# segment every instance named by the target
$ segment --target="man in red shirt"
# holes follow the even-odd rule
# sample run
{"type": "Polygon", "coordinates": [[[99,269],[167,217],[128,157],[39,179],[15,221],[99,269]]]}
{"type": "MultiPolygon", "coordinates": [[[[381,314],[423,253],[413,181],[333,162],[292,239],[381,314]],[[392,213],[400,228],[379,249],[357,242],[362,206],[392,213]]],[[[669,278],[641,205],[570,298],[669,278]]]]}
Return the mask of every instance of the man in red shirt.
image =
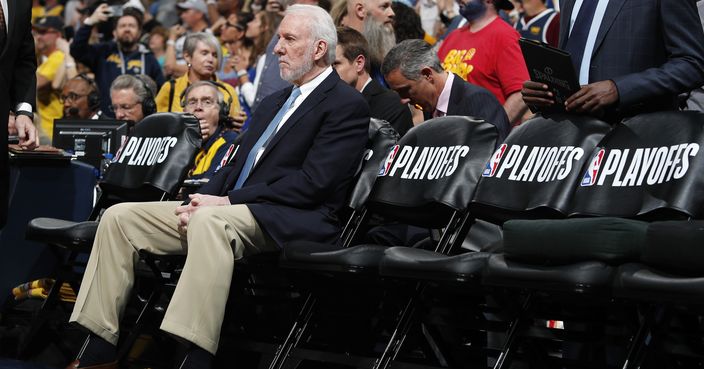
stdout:
{"type": "Polygon", "coordinates": [[[450,33],[440,47],[438,54],[445,70],[454,73],[469,82],[487,89],[495,95],[506,111],[510,121],[514,125],[519,124],[528,107],[523,103],[520,93],[523,82],[530,78],[518,43],[519,33],[497,15],[500,9],[509,10],[514,8],[509,0],[458,0],[462,16],[467,20],[467,24],[450,33]]]}

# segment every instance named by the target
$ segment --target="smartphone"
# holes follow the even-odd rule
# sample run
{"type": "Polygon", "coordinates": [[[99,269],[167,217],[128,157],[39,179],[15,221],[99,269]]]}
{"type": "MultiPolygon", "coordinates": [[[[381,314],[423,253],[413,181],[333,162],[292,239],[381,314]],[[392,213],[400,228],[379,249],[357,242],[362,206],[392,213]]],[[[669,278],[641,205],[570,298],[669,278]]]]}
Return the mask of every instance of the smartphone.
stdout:
{"type": "Polygon", "coordinates": [[[108,12],[110,17],[121,17],[123,14],[123,9],[122,5],[110,5],[108,8],[108,12]]]}

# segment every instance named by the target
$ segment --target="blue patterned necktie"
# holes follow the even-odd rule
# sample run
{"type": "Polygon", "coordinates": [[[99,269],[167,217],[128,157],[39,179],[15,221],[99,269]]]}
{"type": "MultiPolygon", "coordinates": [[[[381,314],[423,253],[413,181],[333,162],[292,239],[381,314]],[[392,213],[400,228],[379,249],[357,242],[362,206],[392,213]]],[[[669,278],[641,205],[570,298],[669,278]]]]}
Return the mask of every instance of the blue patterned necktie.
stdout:
{"type": "Polygon", "coordinates": [[[579,78],[582,60],[584,55],[584,51],[594,16],[599,0],[584,0],[581,5],[580,9],[567,41],[565,48],[566,51],[570,52],[572,61],[577,75],[579,78]]]}
{"type": "Polygon", "coordinates": [[[290,95],[276,115],[269,124],[266,129],[259,138],[248,154],[241,172],[235,184],[234,189],[240,189],[249,175],[254,165],[258,153],[263,146],[265,148],[275,133],[277,127],[280,123],[285,115],[291,107],[293,103],[301,94],[300,88],[296,86],[293,89],[290,95]]]}

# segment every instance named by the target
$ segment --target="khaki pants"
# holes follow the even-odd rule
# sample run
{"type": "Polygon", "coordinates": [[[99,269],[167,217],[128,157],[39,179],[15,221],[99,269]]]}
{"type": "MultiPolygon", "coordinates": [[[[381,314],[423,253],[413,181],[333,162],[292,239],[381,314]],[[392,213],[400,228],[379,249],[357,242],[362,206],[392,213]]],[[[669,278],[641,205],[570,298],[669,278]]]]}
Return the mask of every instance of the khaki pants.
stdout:
{"type": "Polygon", "coordinates": [[[174,212],[181,202],[119,203],[108,209],[100,221],[93,247],[82,283],[70,321],[78,323],[109,342],[117,344],[119,332],[119,320],[130,297],[130,292],[134,282],[134,266],[138,259],[138,250],[145,250],[155,254],[187,254],[186,262],[161,326],[161,329],[187,340],[214,354],[217,350],[221,327],[233,272],[234,260],[250,254],[276,250],[277,246],[260,228],[246,205],[214,206],[198,209],[190,219],[186,236],[178,233],[178,219],[174,212]]]}

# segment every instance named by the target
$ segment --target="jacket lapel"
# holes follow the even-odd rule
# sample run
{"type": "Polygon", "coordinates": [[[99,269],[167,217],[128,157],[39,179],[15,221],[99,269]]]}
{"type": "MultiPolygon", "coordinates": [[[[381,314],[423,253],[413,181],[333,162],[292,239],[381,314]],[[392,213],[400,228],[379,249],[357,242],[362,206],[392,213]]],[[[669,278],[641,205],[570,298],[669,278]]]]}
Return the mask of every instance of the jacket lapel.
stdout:
{"type": "Polygon", "coordinates": [[[607,7],[595,41],[592,56],[596,54],[602,43],[606,35],[613,24],[624,4],[628,0],[610,0],[607,7]]]}
{"type": "MultiPolygon", "coordinates": [[[[275,147],[291,128],[298,124],[306,113],[319,104],[322,103],[326,96],[328,91],[334,86],[339,79],[337,73],[333,70],[332,74],[327,77],[323,82],[308,95],[302,103],[286,121],[282,127],[275,134],[268,146],[264,151],[262,155],[252,170],[253,172],[259,165],[275,147]]],[[[293,87],[287,89],[288,93],[284,96],[288,98],[293,87]]]]}
{"type": "Polygon", "coordinates": [[[455,115],[464,115],[458,113],[455,108],[461,106],[463,97],[464,97],[462,82],[463,81],[460,76],[455,75],[453,79],[453,84],[451,87],[451,92],[448,106],[446,116],[455,115]]]}

